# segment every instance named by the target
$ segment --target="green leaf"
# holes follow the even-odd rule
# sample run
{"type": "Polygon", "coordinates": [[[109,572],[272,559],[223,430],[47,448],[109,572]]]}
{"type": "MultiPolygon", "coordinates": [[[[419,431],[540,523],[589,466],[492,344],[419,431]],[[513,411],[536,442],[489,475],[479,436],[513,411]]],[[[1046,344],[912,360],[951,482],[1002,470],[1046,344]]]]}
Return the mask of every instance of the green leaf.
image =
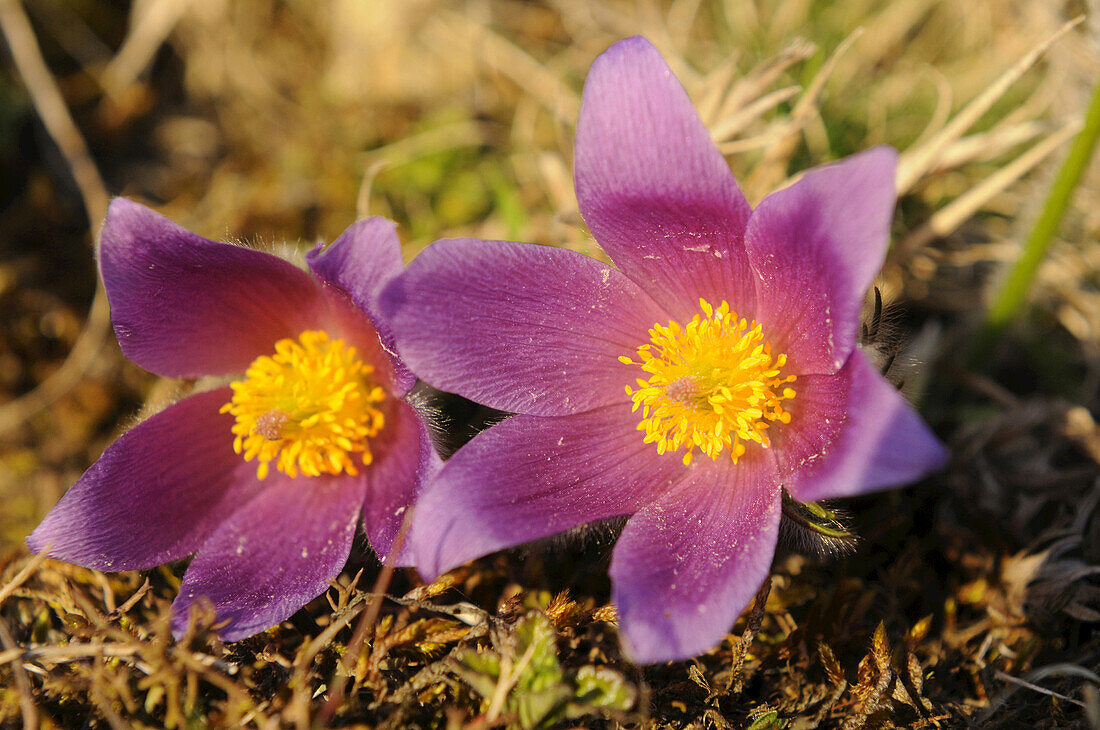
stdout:
{"type": "Polygon", "coordinates": [[[516,692],[508,706],[516,713],[518,725],[526,730],[531,730],[552,725],[562,718],[563,712],[573,695],[572,688],[564,684],[558,684],[540,691],[516,692]]]}
{"type": "Polygon", "coordinates": [[[781,730],[786,727],[787,721],[779,716],[776,711],[768,711],[758,716],[753,720],[752,724],[748,726],[747,730],[781,730]]]}
{"type": "Polygon", "coordinates": [[[496,654],[491,652],[481,653],[468,649],[457,652],[453,655],[453,671],[475,691],[483,697],[488,698],[493,696],[500,677],[500,659],[496,654]]]}
{"type": "Polygon", "coordinates": [[[541,613],[532,612],[517,625],[516,632],[517,646],[514,661],[518,664],[531,651],[531,657],[522,672],[516,685],[517,692],[533,691],[538,692],[562,683],[563,675],[557,656],[555,631],[546,616],[541,613]]]}
{"type": "Polygon", "coordinates": [[[608,668],[588,665],[580,668],[577,673],[575,681],[577,702],[589,707],[626,711],[632,708],[636,699],[636,691],[620,673],[608,668]]]}

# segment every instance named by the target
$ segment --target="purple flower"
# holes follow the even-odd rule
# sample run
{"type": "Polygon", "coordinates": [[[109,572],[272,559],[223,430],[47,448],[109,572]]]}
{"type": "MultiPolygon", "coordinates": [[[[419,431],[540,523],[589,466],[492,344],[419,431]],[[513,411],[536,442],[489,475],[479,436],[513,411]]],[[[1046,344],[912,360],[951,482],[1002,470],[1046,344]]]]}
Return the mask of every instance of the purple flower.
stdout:
{"type": "Polygon", "coordinates": [[[882,146],[808,173],[752,210],[675,77],[650,42],[637,37],[617,43],[595,61],[587,80],[576,134],[575,181],[581,211],[592,233],[618,268],[567,250],[506,242],[444,241],[432,245],[382,293],[403,358],[430,384],[516,415],[480,434],[454,455],[425,487],[410,536],[416,564],[428,578],[480,555],[598,520],[630,514],[609,570],[627,650],[642,663],[691,657],[719,642],[769,571],[777,539],[783,488],[800,502],[853,495],[920,478],[943,464],[946,452],[906,402],[855,346],[861,302],[884,258],[895,200],[895,151],[882,146]]]}
{"type": "Polygon", "coordinates": [[[376,305],[378,291],[403,268],[393,224],[378,217],[356,223],[328,248],[317,247],[307,255],[310,274],[271,254],[201,238],[141,205],[119,198],[112,203],[102,233],[98,260],[111,306],[114,329],[125,356],[154,373],[171,378],[219,377],[219,386],[193,395],[146,419],[112,444],[60,501],[26,541],[35,553],[49,548],[49,556],[98,570],[145,569],[195,553],[173,607],[173,631],[178,635],[186,628],[190,606],[204,596],[214,604],[224,640],[235,641],[278,623],[324,591],[346,562],[361,514],[371,546],[383,558],[390,552],[404,512],[436,459],[421,419],[403,399],[416,379],[393,354],[392,336],[376,305]]]}

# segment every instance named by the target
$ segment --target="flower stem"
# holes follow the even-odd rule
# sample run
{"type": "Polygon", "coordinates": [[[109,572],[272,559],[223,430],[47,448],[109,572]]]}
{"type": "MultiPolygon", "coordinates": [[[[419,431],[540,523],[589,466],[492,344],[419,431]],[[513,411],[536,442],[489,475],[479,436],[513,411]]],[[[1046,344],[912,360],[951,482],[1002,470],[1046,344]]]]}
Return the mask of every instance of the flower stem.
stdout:
{"type": "Polygon", "coordinates": [[[989,347],[999,337],[1021,308],[1031,284],[1057,232],[1073,193],[1088,166],[1100,135],[1100,81],[1093,92],[1082,130],[1075,139],[1051,187],[1042,210],[1025,243],[1021,255],[1000,287],[987,312],[977,350],[987,353],[989,347]]]}

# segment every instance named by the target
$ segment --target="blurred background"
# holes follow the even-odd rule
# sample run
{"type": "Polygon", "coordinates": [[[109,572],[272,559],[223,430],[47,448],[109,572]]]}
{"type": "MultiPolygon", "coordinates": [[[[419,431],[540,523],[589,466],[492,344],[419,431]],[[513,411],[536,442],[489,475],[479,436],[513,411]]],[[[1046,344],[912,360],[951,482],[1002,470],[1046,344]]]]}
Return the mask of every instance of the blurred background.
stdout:
{"type": "MultiPolygon", "coordinates": [[[[933,711],[914,701],[910,721],[968,717],[1028,700],[1100,722],[1093,680],[1059,673],[1068,703],[995,677],[1073,661],[1091,673],[1100,659],[1090,624],[1100,618],[1100,588],[1090,582],[1100,563],[1100,524],[1091,518],[1100,498],[1100,215],[1100,168],[1085,177],[1021,314],[996,352],[975,367],[957,356],[1033,221],[1100,75],[1100,19],[1089,2],[1045,0],[848,0],[843,2],[724,0],[336,0],[321,4],[302,0],[0,0],[0,586],[28,562],[23,537],[147,402],[167,399],[180,384],[160,382],[120,357],[98,292],[92,245],[109,197],[125,194],[207,237],[261,245],[330,241],[359,216],[380,215],[397,220],[407,260],[436,238],[466,235],[562,245],[600,257],[580,220],[572,187],[572,138],[584,76],[594,57],[620,37],[644,33],[660,48],[690,94],[753,204],[804,169],[883,142],[902,150],[899,205],[890,257],[879,281],[887,315],[874,345],[895,357],[893,376],[956,453],[950,470],[923,487],[854,504],[864,544],[841,564],[781,558],[774,609],[798,626],[812,611],[805,593],[854,581],[870,591],[853,630],[837,631],[850,682],[879,620],[901,637],[928,614],[936,647],[916,654],[941,682],[933,711]],[[819,578],[783,580],[809,570],[819,578]]],[[[778,623],[771,653],[749,661],[822,663],[814,641],[778,623]]],[[[25,601],[11,621],[31,620],[59,581],[98,581],[73,573],[12,592],[25,601]]],[[[785,717],[780,684],[761,694],[785,717]]],[[[750,719],[750,702],[732,713],[750,719]]]]}

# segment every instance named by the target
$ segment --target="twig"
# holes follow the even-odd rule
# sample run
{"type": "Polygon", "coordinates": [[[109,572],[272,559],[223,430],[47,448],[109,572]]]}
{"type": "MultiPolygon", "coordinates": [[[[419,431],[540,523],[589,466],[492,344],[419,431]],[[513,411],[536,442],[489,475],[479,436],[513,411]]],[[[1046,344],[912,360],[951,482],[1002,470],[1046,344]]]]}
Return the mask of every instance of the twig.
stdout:
{"type": "MultiPolygon", "coordinates": [[[[23,727],[27,730],[32,730],[38,727],[38,712],[34,700],[29,679],[20,661],[12,662],[12,671],[20,697],[20,703],[22,710],[23,727]]],[[[14,650],[18,648],[4,621],[0,617],[0,645],[7,650],[14,650]]]]}
{"type": "Polygon", "coordinates": [[[7,650],[0,654],[0,665],[19,659],[25,661],[37,660],[41,659],[54,664],[58,664],[91,657],[103,657],[126,658],[138,655],[142,646],[113,643],[106,644],[77,644],[46,646],[34,648],[7,650]]]}
{"type": "Polygon", "coordinates": [[[716,697],[728,694],[732,691],[735,695],[740,694],[743,688],[743,682],[742,671],[749,647],[760,629],[765,615],[766,603],[771,591],[772,578],[768,575],[758,590],[748,616],[743,634],[737,641],[732,653],[729,674],[725,686],[708,697],[708,701],[716,697]]]}
{"type": "Polygon", "coordinates": [[[1087,706],[1083,702],[1040,686],[1020,678],[1009,675],[998,670],[993,673],[997,678],[1010,683],[1015,684],[1027,689],[1059,699],[1083,707],[1087,706]]]}
{"type": "MultiPolygon", "coordinates": [[[[0,29],[10,49],[13,60],[34,106],[48,133],[69,165],[74,180],[81,195],[95,240],[107,210],[108,193],[81,134],[67,108],[59,87],[47,67],[27,16],[19,0],[0,0],[0,29]]],[[[70,391],[83,377],[106,341],[109,328],[109,307],[102,284],[98,284],[85,326],[66,359],[59,369],[29,392],[0,406],[0,435],[23,423],[30,417],[49,406],[70,391]]]]}
{"type": "Polygon", "coordinates": [[[11,593],[26,581],[29,577],[47,558],[52,543],[50,543],[41,553],[35,556],[5,585],[0,590],[0,606],[4,602],[11,593]]]}
{"type": "Polygon", "coordinates": [[[148,578],[145,578],[144,582],[140,588],[133,594],[120,606],[113,613],[120,615],[126,614],[135,605],[148,593],[151,588],[151,584],[148,578]]]}
{"type": "Polygon", "coordinates": [[[395,562],[402,549],[410,527],[413,510],[409,509],[406,513],[372,589],[372,601],[361,615],[343,658],[343,664],[348,673],[334,676],[328,699],[320,709],[316,718],[315,726],[327,727],[343,699],[348,679],[354,672],[354,668],[366,639],[367,632],[376,622],[387,590],[396,568],[395,562]]]}

